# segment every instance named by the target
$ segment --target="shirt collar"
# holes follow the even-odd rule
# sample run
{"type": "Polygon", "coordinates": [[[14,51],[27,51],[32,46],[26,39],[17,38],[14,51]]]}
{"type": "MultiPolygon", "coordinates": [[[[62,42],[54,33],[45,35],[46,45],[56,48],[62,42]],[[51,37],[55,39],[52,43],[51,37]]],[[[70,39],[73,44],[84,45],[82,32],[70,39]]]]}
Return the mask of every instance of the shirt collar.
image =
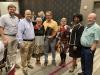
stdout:
{"type": "Polygon", "coordinates": [[[86,29],[90,28],[94,28],[94,27],[96,23],[97,22],[93,23],[90,27],[86,26],[86,29]]]}
{"type": "Polygon", "coordinates": [[[17,16],[14,16],[16,15],[12,16],[9,14],[7,15],[11,18],[15,18],[17,16]]]}
{"type": "Polygon", "coordinates": [[[31,23],[31,20],[26,20],[28,19],[24,18],[28,23],[31,23]]]}
{"type": "Polygon", "coordinates": [[[51,21],[47,22],[49,21],[46,20],[47,23],[51,23],[53,20],[52,18],[51,21]]]}
{"type": "Polygon", "coordinates": [[[94,27],[93,26],[97,23],[94,22],[93,24],[85,26],[88,28],[94,27]]]}

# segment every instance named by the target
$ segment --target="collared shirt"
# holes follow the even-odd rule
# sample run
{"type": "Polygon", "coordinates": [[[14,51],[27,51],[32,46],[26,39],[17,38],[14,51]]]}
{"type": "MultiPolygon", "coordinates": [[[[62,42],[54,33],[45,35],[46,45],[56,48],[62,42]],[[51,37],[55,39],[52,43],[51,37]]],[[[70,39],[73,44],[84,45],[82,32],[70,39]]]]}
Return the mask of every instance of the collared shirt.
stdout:
{"type": "Polygon", "coordinates": [[[13,35],[15,35],[17,32],[17,25],[19,20],[18,19],[16,16],[11,16],[9,14],[1,16],[0,21],[0,26],[4,28],[4,34],[13,35]]]}
{"type": "Polygon", "coordinates": [[[91,46],[95,40],[100,40],[100,26],[95,23],[90,27],[89,28],[87,27],[86,26],[81,37],[81,44],[86,47],[91,47],[91,46]]]}
{"type": "Polygon", "coordinates": [[[24,40],[22,39],[27,39],[31,40],[29,39],[34,39],[35,36],[34,29],[32,22],[27,20],[25,18],[21,20],[20,21],[18,24],[18,28],[17,39],[20,43],[21,42],[24,40]]]}
{"type": "Polygon", "coordinates": [[[49,23],[47,20],[43,23],[45,29],[45,31],[47,27],[49,27],[53,29],[54,31],[58,31],[58,26],[57,22],[52,19],[49,23]]]}

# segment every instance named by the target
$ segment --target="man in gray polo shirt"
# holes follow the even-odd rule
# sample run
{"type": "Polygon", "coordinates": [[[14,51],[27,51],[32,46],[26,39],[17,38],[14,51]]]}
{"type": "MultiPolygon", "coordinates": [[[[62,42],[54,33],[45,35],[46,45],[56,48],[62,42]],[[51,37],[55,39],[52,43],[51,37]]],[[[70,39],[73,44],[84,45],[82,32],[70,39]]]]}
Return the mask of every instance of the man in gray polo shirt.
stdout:
{"type": "Polygon", "coordinates": [[[4,44],[7,48],[8,53],[7,56],[8,60],[7,60],[9,67],[12,67],[12,65],[16,64],[16,57],[17,47],[16,36],[15,38],[17,31],[17,24],[19,20],[18,19],[15,15],[16,8],[15,5],[11,4],[9,5],[8,6],[8,14],[1,16],[0,21],[0,31],[1,37],[4,43],[4,44]]]}
{"type": "Polygon", "coordinates": [[[93,61],[94,55],[96,48],[97,44],[100,40],[100,27],[96,22],[96,14],[94,13],[90,13],[87,18],[88,22],[88,23],[83,32],[81,39],[81,43],[83,47],[82,48],[81,58],[82,70],[83,74],[78,74],[81,75],[92,75],[93,67],[93,61]]]}

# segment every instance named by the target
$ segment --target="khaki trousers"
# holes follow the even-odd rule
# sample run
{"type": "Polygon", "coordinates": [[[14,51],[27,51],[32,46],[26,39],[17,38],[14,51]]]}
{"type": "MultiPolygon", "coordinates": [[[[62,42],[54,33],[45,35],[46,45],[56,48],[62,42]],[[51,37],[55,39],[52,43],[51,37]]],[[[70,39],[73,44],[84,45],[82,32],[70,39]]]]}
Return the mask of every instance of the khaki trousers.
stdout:
{"type": "Polygon", "coordinates": [[[0,75],[2,75],[2,72],[0,70],[0,75]]]}
{"type": "Polygon", "coordinates": [[[21,61],[21,63],[23,68],[27,67],[28,64],[30,64],[30,61],[33,51],[34,42],[32,41],[23,41],[23,46],[25,47],[21,48],[20,49],[21,61]]]}
{"type": "Polygon", "coordinates": [[[9,66],[13,66],[12,65],[16,64],[16,60],[17,48],[18,43],[15,36],[9,36],[7,37],[11,40],[10,41],[7,46],[7,61],[9,66]]]}

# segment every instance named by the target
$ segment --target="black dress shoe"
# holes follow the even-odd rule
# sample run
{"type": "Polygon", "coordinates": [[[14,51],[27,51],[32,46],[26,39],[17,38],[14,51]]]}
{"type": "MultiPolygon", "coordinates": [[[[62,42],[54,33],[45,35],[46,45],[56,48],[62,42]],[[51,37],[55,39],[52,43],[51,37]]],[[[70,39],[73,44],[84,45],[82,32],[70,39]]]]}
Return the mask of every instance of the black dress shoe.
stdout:
{"type": "Polygon", "coordinates": [[[33,66],[29,64],[28,65],[27,64],[28,68],[33,69],[33,66]]]}
{"type": "Polygon", "coordinates": [[[27,70],[23,70],[24,75],[28,75],[28,74],[27,70]]]}
{"type": "Polygon", "coordinates": [[[48,62],[46,62],[45,61],[44,66],[47,66],[48,62]]]}
{"type": "Polygon", "coordinates": [[[78,73],[78,75],[83,75],[82,71],[81,73],[78,73]]]}
{"type": "Polygon", "coordinates": [[[52,65],[56,66],[56,62],[54,61],[52,61],[52,65]]]}

